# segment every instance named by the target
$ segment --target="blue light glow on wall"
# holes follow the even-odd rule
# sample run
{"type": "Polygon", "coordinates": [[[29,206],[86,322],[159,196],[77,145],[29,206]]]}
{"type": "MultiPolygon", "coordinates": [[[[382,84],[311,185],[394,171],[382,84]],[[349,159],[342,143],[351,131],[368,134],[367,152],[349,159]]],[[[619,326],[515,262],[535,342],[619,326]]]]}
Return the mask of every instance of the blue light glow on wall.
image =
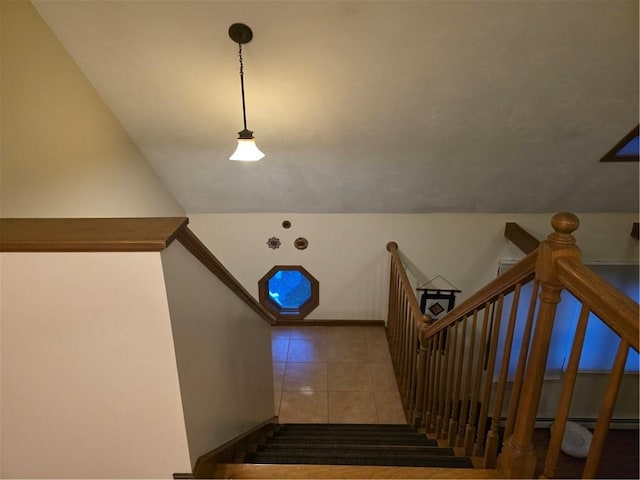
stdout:
{"type": "Polygon", "coordinates": [[[296,270],[279,270],[269,279],[268,284],[269,295],[274,302],[282,308],[289,309],[298,309],[311,298],[311,282],[300,272],[296,270]]]}
{"type": "MultiPolygon", "coordinates": [[[[545,375],[547,379],[559,378],[561,373],[566,369],[582,304],[565,289],[561,295],[561,301],[558,305],[550,343],[545,375]]],[[[619,336],[605,325],[596,315],[590,314],[579,366],[581,372],[609,372],[613,364],[620,340],[619,336]]],[[[639,298],[638,265],[593,264],[588,267],[637,302],[639,298]]],[[[517,313],[517,322],[514,334],[514,345],[511,353],[508,376],[510,380],[514,378],[528,307],[532,292],[532,283],[523,286],[520,299],[520,307],[517,313]]],[[[504,298],[503,311],[500,328],[500,337],[496,365],[500,365],[513,297],[513,292],[504,298]]],[[[625,368],[626,373],[634,373],[640,371],[640,356],[635,350],[630,349],[625,368]]],[[[502,264],[499,269],[501,274],[511,266],[502,264]]],[[[493,379],[497,380],[498,368],[493,379]]],[[[537,308],[534,318],[537,318],[537,308]]]]}

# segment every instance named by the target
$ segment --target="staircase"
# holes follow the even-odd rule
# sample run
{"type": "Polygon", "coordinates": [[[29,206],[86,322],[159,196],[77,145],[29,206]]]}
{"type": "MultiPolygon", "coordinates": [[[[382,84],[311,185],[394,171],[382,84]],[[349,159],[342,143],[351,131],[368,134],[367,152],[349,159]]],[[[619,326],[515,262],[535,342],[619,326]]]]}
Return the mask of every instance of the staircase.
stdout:
{"type": "Polygon", "coordinates": [[[285,424],[277,426],[264,440],[245,451],[236,454],[235,463],[218,464],[214,473],[214,478],[453,478],[496,478],[496,470],[474,469],[471,457],[457,456],[453,448],[439,446],[437,440],[431,439],[409,425],[342,424],[285,424]]]}

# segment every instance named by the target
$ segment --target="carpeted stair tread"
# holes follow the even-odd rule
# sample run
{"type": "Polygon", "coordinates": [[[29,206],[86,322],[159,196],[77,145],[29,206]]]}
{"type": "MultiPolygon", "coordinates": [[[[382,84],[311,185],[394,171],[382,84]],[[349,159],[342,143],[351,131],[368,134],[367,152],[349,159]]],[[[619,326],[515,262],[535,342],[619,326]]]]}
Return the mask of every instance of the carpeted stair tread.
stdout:
{"type": "Polygon", "coordinates": [[[325,437],[309,435],[305,436],[286,437],[275,435],[274,437],[267,440],[267,443],[279,443],[316,444],[346,445],[359,444],[382,445],[405,445],[428,446],[437,446],[437,441],[429,439],[423,436],[413,437],[410,438],[377,436],[350,436],[345,437],[335,436],[325,436],[325,437]]]}
{"type": "Polygon", "coordinates": [[[287,430],[302,430],[309,431],[313,430],[350,431],[356,430],[375,431],[377,430],[382,431],[416,432],[415,428],[405,424],[284,424],[279,427],[280,431],[287,430]]]}
{"type": "Polygon", "coordinates": [[[243,462],[253,464],[326,465],[360,466],[411,467],[472,468],[471,458],[455,456],[453,448],[438,447],[437,441],[428,438],[409,425],[320,424],[286,424],[280,426],[268,437],[251,452],[245,452],[243,462]]]}
{"type": "Polygon", "coordinates": [[[358,444],[337,446],[327,445],[322,445],[274,444],[263,444],[258,446],[257,452],[280,453],[286,450],[287,454],[296,455],[320,454],[325,455],[333,454],[340,455],[348,451],[352,451],[357,450],[358,453],[371,455],[386,454],[411,455],[430,455],[453,456],[454,452],[452,448],[446,447],[414,446],[380,445],[364,445],[358,444]]]}
{"type": "Polygon", "coordinates": [[[472,468],[471,460],[467,457],[445,456],[417,456],[395,455],[367,455],[347,454],[339,456],[335,455],[329,455],[325,456],[313,454],[301,456],[283,454],[275,454],[255,452],[250,452],[245,455],[245,463],[264,464],[290,464],[357,465],[396,466],[432,467],[449,468],[472,468]]]}

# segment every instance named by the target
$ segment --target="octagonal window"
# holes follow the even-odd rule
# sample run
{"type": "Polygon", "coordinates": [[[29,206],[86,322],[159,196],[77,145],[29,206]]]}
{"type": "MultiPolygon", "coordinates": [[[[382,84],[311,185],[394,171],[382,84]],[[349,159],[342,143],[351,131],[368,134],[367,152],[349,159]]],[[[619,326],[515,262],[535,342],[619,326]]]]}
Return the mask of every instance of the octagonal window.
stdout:
{"type": "Polygon", "coordinates": [[[301,320],[319,305],[319,283],[310,273],[300,266],[274,266],[259,282],[259,291],[260,303],[268,309],[279,320],[301,320]]]}

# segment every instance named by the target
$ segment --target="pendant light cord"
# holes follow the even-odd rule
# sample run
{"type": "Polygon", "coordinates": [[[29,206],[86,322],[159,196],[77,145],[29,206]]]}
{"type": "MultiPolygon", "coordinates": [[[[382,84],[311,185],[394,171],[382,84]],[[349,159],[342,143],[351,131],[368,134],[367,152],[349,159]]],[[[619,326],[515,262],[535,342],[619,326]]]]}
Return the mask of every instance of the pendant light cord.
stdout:
{"type": "Polygon", "coordinates": [[[246,112],[245,101],[244,81],[243,72],[242,44],[239,42],[239,56],[240,70],[241,90],[242,102],[243,120],[244,130],[247,130],[246,112]]]}

